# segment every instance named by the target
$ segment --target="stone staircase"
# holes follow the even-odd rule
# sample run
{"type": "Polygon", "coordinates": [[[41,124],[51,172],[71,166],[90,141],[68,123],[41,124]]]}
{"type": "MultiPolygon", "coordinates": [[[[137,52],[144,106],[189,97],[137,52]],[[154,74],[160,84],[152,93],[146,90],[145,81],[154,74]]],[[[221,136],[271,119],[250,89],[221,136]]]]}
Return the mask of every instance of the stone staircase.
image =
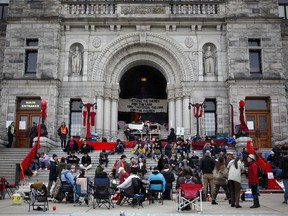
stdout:
{"type": "MultiPolygon", "coordinates": [[[[86,171],[86,176],[93,179],[95,174],[96,167],[98,166],[99,162],[99,155],[101,151],[99,150],[95,150],[89,154],[92,160],[92,167],[87,173],[86,171]]],[[[48,183],[49,171],[50,170],[39,170],[37,174],[37,176],[30,177],[30,178],[26,177],[25,179],[26,183],[32,183],[38,181],[45,182],[43,183],[48,183]]],[[[115,154],[113,155],[109,155],[109,161],[108,166],[104,171],[108,173],[111,173],[112,167],[116,160],[120,159],[121,155],[119,154],[115,154]]],[[[52,148],[48,153],[48,154],[50,158],[53,154],[57,154],[58,158],[65,157],[67,157],[67,153],[63,152],[61,148],[52,148]]],[[[156,162],[152,159],[147,159],[146,164],[148,173],[146,174],[148,175],[151,173],[150,168],[151,167],[157,166],[157,162],[156,162]]],[[[127,149],[123,152],[127,157],[127,161],[128,163],[131,157],[135,157],[136,158],[137,156],[131,153],[131,149],[127,149]]],[[[81,159],[82,155],[79,153],[78,155],[76,152],[76,156],[81,159]]]]}
{"type": "Polygon", "coordinates": [[[14,183],[15,181],[16,163],[20,163],[30,150],[30,148],[16,148],[18,149],[12,148],[0,148],[0,177],[5,177],[9,183],[14,183]]]}

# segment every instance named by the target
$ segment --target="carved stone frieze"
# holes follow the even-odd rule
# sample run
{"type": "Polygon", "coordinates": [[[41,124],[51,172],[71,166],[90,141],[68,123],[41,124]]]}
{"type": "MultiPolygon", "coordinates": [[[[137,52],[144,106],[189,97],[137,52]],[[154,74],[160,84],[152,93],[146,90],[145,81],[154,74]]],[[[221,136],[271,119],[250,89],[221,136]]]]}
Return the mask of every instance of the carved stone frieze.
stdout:
{"type": "Polygon", "coordinates": [[[125,5],[121,6],[121,14],[127,15],[136,14],[144,15],[149,14],[166,14],[166,8],[162,6],[148,5],[144,5],[140,4],[138,5],[125,5]]]}

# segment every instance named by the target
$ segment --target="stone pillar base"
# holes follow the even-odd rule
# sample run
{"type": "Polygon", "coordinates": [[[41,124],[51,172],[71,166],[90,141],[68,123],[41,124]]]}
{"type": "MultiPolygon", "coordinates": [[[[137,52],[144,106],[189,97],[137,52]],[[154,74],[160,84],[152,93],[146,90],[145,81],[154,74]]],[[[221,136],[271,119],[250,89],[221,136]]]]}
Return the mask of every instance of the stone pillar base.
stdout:
{"type": "Polygon", "coordinates": [[[240,137],[236,139],[236,143],[235,148],[236,151],[241,151],[242,153],[243,148],[246,148],[247,144],[248,139],[249,140],[251,141],[251,144],[253,147],[252,138],[248,137],[240,137]]]}

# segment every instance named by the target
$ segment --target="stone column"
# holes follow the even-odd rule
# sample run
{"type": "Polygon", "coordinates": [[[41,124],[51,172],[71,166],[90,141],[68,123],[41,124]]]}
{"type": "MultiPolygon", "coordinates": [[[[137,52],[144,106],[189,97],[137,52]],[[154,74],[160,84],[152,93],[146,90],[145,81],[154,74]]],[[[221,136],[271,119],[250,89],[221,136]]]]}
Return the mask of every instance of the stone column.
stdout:
{"type": "Polygon", "coordinates": [[[106,84],[104,91],[104,123],[104,127],[103,136],[107,137],[105,138],[110,138],[111,132],[111,86],[108,84],[106,84]]]}
{"type": "Polygon", "coordinates": [[[103,134],[103,124],[104,108],[103,97],[99,96],[97,96],[96,101],[97,105],[96,116],[96,133],[100,136],[104,135],[103,134]]]}
{"type": "Polygon", "coordinates": [[[183,111],[182,102],[182,98],[178,97],[176,99],[176,116],[175,114],[176,118],[176,126],[174,127],[178,128],[176,127],[181,127],[183,126],[182,115],[183,111]]]}
{"type": "Polygon", "coordinates": [[[169,123],[169,128],[175,128],[176,123],[175,120],[175,99],[169,99],[169,120],[168,125],[169,123]]]}
{"type": "Polygon", "coordinates": [[[190,122],[191,118],[190,113],[191,112],[188,108],[189,104],[189,96],[185,96],[183,100],[183,106],[182,104],[183,114],[183,126],[185,129],[185,135],[191,135],[191,131],[190,122]]]}
{"type": "Polygon", "coordinates": [[[104,135],[107,139],[110,135],[111,121],[111,102],[110,98],[106,97],[105,96],[104,103],[104,126],[103,137],[104,135]]]}
{"type": "Polygon", "coordinates": [[[117,137],[118,131],[118,108],[119,90],[120,90],[119,85],[113,85],[112,88],[111,96],[112,100],[111,120],[111,136],[113,137],[117,137]]]}
{"type": "Polygon", "coordinates": [[[112,137],[116,137],[118,132],[118,126],[117,128],[118,124],[117,126],[118,120],[118,102],[117,100],[113,98],[112,101],[111,118],[111,135],[112,137]]]}

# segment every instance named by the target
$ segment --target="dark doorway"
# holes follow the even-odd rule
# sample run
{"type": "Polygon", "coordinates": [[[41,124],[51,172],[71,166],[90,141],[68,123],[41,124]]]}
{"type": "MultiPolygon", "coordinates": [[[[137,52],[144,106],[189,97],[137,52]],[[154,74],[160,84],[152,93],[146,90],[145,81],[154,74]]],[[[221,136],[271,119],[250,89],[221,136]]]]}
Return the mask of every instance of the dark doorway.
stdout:
{"type": "MultiPolygon", "coordinates": [[[[153,67],[147,66],[141,65],[143,66],[137,66],[132,68],[125,73],[121,79],[120,84],[121,93],[120,94],[120,98],[125,99],[133,98],[142,99],[150,98],[155,99],[167,99],[167,95],[166,90],[167,82],[163,74],[153,67]]],[[[122,112],[118,113],[118,121],[124,121],[128,123],[135,121],[135,115],[140,115],[142,121],[150,120],[151,122],[163,124],[168,122],[168,111],[161,113],[144,113],[122,112]]]]}

